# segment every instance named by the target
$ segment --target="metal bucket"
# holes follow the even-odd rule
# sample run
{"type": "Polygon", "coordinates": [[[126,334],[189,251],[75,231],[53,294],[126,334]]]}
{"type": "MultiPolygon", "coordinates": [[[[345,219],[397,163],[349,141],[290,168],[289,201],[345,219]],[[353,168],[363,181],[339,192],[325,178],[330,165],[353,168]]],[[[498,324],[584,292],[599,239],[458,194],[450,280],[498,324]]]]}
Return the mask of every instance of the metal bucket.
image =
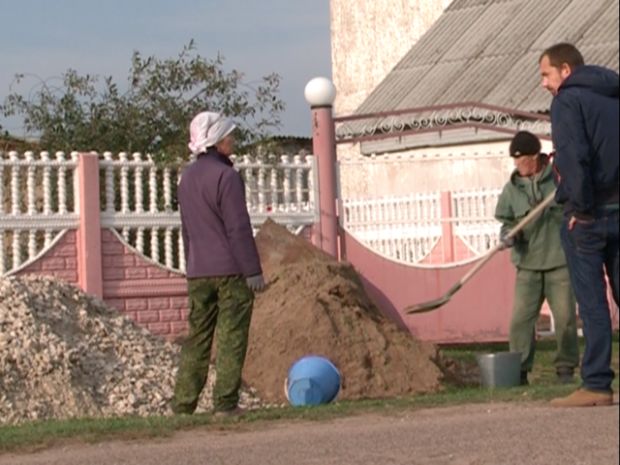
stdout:
{"type": "Polygon", "coordinates": [[[479,354],[476,357],[481,374],[481,385],[488,388],[503,387],[511,387],[520,385],[521,357],[521,352],[497,352],[499,353],[479,354]]]}

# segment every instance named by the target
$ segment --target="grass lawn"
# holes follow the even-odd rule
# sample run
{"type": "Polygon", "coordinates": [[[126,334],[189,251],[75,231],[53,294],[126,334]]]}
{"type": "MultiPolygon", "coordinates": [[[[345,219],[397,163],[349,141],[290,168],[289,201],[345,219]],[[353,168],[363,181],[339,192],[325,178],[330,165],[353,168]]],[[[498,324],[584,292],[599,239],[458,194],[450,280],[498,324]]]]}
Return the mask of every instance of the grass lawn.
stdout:
{"type": "MultiPolygon", "coordinates": [[[[167,436],[178,430],[198,427],[218,429],[246,429],[258,424],[281,420],[309,420],[320,421],[343,416],[367,413],[393,414],[407,410],[483,402],[517,402],[543,400],[567,394],[577,387],[578,379],[573,386],[556,384],[552,362],[555,345],[553,339],[539,340],[534,369],[530,378],[531,386],[490,390],[475,386],[461,387],[449,385],[439,393],[381,400],[343,401],[323,406],[310,408],[277,408],[254,411],[241,418],[217,419],[206,413],[190,416],[154,417],[93,418],[31,422],[16,426],[0,426],[0,453],[12,451],[31,451],[70,441],[94,442],[113,439],[134,439],[167,436]]],[[[507,350],[507,344],[485,344],[443,348],[442,352],[446,356],[467,364],[474,364],[476,353],[507,350]]],[[[618,351],[618,334],[614,334],[613,365],[618,373],[619,356],[618,351]]],[[[618,390],[618,379],[616,378],[613,389],[618,390]]],[[[580,346],[583,352],[583,339],[580,346]]]]}

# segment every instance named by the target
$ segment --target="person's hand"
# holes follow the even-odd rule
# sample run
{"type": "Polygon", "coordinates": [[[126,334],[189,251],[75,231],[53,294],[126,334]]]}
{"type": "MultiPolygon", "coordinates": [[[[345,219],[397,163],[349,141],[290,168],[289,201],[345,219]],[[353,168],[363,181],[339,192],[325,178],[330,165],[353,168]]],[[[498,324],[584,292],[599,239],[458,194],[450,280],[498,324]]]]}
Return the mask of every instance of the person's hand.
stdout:
{"type": "Polygon", "coordinates": [[[509,236],[505,234],[500,237],[500,242],[501,246],[500,249],[503,250],[513,247],[515,243],[515,237],[513,236],[509,237],[509,236]]]}
{"type": "Polygon", "coordinates": [[[568,223],[568,230],[572,230],[577,222],[577,219],[573,216],[571,216],[568,223]]]}
{"type": "Polygon", "coordinates": [[[251,276],[246,278],[246,283],[249,288],[254,292],[259,292],[263,290],[266,286],[262,273],[257,275],[251,276]]]}
{"type": "Polygon", "coordinates": [[[568,230],[573,230],[576,224],[589,224],[593,222],[595,220],[591,219],[581,219],[574,216],[571,216],[568,222],[568,230]]]}

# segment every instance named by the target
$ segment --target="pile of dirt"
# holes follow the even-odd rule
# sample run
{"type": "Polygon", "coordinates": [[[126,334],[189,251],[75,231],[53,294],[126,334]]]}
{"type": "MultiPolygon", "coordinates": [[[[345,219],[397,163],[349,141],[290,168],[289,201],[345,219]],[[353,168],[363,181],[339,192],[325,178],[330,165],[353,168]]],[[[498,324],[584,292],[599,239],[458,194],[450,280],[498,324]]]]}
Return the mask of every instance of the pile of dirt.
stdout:
{"type": "MultiPolygon", "coordinates": [[[[27,420],[92,416],[108,416],[170,414],[169,403],[172,396],[179,352],[179,348],[152,334],[98,300],[87,295],[70,285],[44,277],[0,278],[0,424],[18,423],[27,420]]],[[[210,410],[212,402],[212,388],[215,378],[214,370],[210,370],[208,383],[199,404],[198,411],[210,410]]],[[[251,390],[244,389],[241,395],[241,404],[248,407],[259,406],[260,401],[251,390]]]]}
{"type": "Polygon", "coordinates": [[[269,288],[257,296],[251,329],[250,343],[243,377],[258,393],[267,402],[285,402],[284,385],[288,370],[297,359],[308,354],[324,355],[337,366],[342,375],[342,384],[338,399],[381,398],[436,391],[440,388],[441,371],[434,362],[437,352],[435,346],[417,340],[383,315],[369,299],[355,270],[350,264],[338,262],[314,247],[304,239],[290,233],[286,228],[268,220],[255,238],[269,288]]]}

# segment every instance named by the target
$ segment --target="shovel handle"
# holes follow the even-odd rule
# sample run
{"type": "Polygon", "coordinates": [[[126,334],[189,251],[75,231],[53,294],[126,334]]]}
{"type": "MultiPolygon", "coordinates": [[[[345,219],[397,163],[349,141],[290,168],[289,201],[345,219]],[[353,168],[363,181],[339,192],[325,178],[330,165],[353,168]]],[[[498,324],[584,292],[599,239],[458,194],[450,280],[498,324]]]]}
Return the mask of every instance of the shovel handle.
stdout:
{"type": "MultiPolygon", "coordinates": [[[[506,237],[511,238],[515,236],[526,226],[542,213],[542,211],[546,208],[553,202],[555,195],[555,190],[546,197],[546,198],[533,209],[512,228],[507,232],[506,237]]],[[[459,288],[484,266],[497,252],[504,248],[501,242],[495,246],[474,266],[463,276],[459,282],[459,288]]]]}
{"type": "MultiPolygon", "coordinates": [[[[405,310],[406,313],[420,313],[436,309],[442,306],[449,301],[452,296],[470,279],[499,251],[504,248],[501,242],[495,246],[464,275],[458,282],[454,284],[442,298],[408,307],[405,310]]],[[[533,209],[512,228],[507,232],[506,237],[511,238],[520,232],[523,228],[537,217],[547,207],[553,202],[555,195],[555,188],[546,198],[533,209]]]]}

